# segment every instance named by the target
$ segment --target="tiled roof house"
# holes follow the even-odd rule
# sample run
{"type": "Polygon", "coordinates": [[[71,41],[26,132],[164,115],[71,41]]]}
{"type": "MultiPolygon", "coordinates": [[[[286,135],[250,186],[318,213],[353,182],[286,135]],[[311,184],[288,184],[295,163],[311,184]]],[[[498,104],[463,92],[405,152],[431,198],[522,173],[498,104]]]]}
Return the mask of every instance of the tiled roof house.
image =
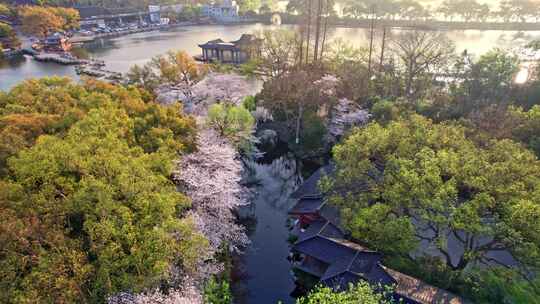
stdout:
{"type": "Polygon", "coordinates": [[[318,189],[318,183],[321,177],[326,174],[333,174],[335,167],[329,164],[316,172],[292,195],[299,200],[288,213],[298,220],[297,239],[291,250],[295,257],[293,261],[294,267],[300,270],[318,278],[324,284],[338,290],[345,290],[350,283],[354,283],[362,280],[368,282],[373,286],[394,286],[393,298],[400,299],[403,303],[418,304],[459,304],[468,302],[453,294],[425,283],[419,280],[386,267],[381,264],[382,255],[356,243],[346,240],[346,234],[340,226],[339,221],[339,211],[334,207],[328,204],[318,189]]]}

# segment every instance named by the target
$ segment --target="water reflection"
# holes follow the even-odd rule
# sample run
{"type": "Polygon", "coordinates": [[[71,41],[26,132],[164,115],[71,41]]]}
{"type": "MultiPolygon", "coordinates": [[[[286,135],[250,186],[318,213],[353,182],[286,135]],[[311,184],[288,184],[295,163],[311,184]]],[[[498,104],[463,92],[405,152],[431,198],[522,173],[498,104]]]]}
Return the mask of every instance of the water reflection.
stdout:
{"type": "Polygon", "coordinates": [[[252,242],[242,258],[242,263],[247,272],[247,278],[235,285],[236,303],[277,303],[281,301],[285,304],[295,302],[290,295],[295,286],[291,272],[290,264],[287,258],[289,252],[287,220],[287,212],[293,203],[289,197],[301,181],[295,160],[289,157],[281,157],[268,164],[260,164],[253,162],[248,162],[245,167],[251,174],[252,181],[256,181],[257,185],[251,188],[255,192],[252,203],[244,212],[244,216],[248,215],[252,218],[256,218],[255,226],[251,231],[250,238],[252,242]]]}
{"type": "Polygon", "coordinates": [[[25,63],[26,59],[26,57],[22,55],[18,56],[17,56],[7,59],[4,58],[0,59],[0,68],[15,68],[25,63]]]}
{"type": "Polygon", "coordinates": [[[22,56],[5,61],[1,67],[0,65],[0,90],[7,90],[23,80],[31,78],[37,78],[49,76],[68,76],[78,80],[79,78],[75,71],[73,66],[64,66],[53,63],[39,62],[34,60],[27,56],[22,56]]]}

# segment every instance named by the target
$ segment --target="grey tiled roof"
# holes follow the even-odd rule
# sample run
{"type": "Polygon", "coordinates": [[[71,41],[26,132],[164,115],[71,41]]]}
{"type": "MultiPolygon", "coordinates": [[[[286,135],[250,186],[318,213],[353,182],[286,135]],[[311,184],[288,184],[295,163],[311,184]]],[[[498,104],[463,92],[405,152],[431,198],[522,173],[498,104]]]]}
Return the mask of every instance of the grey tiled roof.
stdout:
{"type": "Polygon", "coordinates": [[[319,169],[307,179],[304,182],[296,191],[291,194],[291,197],[296,199],[300,198],[304,196],[308,196],[321,195],[318,187],[318,183],[322,176],[327,175],[331,175],[335,172],[335,167],[332,163],[319,169]]]}
{"type": "Polygon", "coordinates": [[[319,211],[324,204],[323,198],[320,196],[305,196],[301,198],[298,201],[289,212],[289,214],[296,214],[301,213],[305,214],[310,213],[315,213],[319,211]]]}
{"type": "Polygon", "coordinates": [[[340,228],[336,226],[330,222],[322,220],[318,220],[313,222],[305,229],[301,231],[298,235],[298,243],[303,241],[314,237],[318,235],[330,238],[343,238],[344,235],[340,228]]]}

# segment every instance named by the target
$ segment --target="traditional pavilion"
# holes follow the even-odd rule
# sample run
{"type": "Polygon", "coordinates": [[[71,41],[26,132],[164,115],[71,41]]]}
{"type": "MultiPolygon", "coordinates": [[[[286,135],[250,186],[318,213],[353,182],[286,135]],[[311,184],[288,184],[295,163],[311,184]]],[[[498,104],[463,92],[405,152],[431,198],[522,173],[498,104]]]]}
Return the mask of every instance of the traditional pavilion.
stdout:
{"type": "Polygon", "coordinates": [[[257,56],[260,52],[260,45],[263,39],[258,39],[253,35],[247,34],[243,34],[239,40],[229,42],[225,42],[220,39],[212,40],[198,46],[202,49],[202,55],[201,60],[206,62],[217,61],[224,63],[241,64],[246,62],[250,59],[257,56]]]}

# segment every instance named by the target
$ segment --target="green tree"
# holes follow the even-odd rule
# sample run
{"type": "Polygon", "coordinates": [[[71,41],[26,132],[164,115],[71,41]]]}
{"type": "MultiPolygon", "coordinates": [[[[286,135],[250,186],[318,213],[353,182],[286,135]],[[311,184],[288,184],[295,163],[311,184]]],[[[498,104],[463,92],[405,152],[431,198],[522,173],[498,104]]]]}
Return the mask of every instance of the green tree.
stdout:
{"type": "Polygon", "coordinates": [[[256,109],[256,100],[255,96],[246,96],[242,102],[242,106],[247,110],[251,112],[255,111],[256,109]]]}
{"type": "Polygon", "coordinates": [[[6,4],[0,3],[0,15],[8,16],[11,15],[11,10],[6,4]]]}
{"type": "Polygon", "coordinates": [[[3,48],[8,48],[15,49],[20,47],[21,43],[12,27],[6,24],[0,23],[0,49],[3,48]]]}
{"type": "Polygon", "coordinates": [[[383,125],[392,121],[397,120],[400,116],[400,110],[393,102],[386,100],[378,100],[373,106],[371,110],[374,119],[379,123],[383,125]]]}
{"type": "Polygon", "coordinates": [[[465,291],[470,299],[474,300],[475,303],[537,303],[540,286],[540,279],[535,279],[532,281],[527,281],[514,271],[503,267],[498,267],[491,269],[485,269],[473,272],[466,280],[471,283],[471,287],[465,291]]]}
{"type": "Polygon", "coordinates": [[[492,140],[484,146],[479,146],[465,136],[466,128],[447,124],[435,124],[419,115],[413,115],[408,119],[391,122],[385,127],[375,123],[356,131],[345,141],[333,149],[338,170],[333,186],[332,201],[340,207],[345,224],[352,232],[353,237],[367,242],[370,247],[397,256],[407,256],[410,251],[419,249],[420,240],[435,249],[448,269],[460,272],[477,263],[501,263],[488,253],[495,251],[508,251],[520,265],[519,269],[537,269],[540,265],[540,208],[538,197],[540,193],[539,164],[534,154],[511,140],[492,140]],[[463,249],[463,254],[453,246],[449,246],[449,238],[463,249]]]}
{"type": "Polygon", "coordinates": [[[118,107],[116,103],[108,102],[93,110],[71,127],[64,138],[53,136],[41,136],[35,145],[9,160],[10,180],[1,183],[3,187],[0,211],[2,220],[0,246],[1,281],[3,302],[13,298],[18,302],[34,301],[41,302],[102,302],[107,295],[126,290],[139,290],[153,286],[170,275],[171,266],[175,265],[192,272],[207,241],[195,229],[192,220],[180,217],[190,205],[188,199],[180,193],[169,179],[174,155],[168,149],[146,154],[140,147],[128,144],[135,141],[136,123],[124,109],[118,107]]]}
{"type": "Polygon", "coordinates": [[[126,76],[129,84],[135,85],[148,91],[149,92],[153,92],[158,86],[160,82],[158,76],[151,66],[147,64],[143,66],[140,66],[136,64],[131,66],[126,76]]]}
{"type": "Polygon", "coordinates": [[[217,130],[221,135],[230,139],[239,146],[245,146],[249,141],[255,124],[255,120],[249,111],[242,106],[233,106],[221,103],[217,103],[209,107],[207,118],[207,124],[217,130]]]}
{"type": "Polygon", "coordinates": [[[204,250],[206,240],[196,232],[191,220],[182,215],[190,205],[188,199],[178,192],[169,178],[176,153],[193,150],[195,139],[195,120],[182,115],[178,107],[162,107],[152,102],[146,103],[138,89],[121,87],[90,80],[80,85],[65,78],[45,78],[27,81],[0,95],[0,156],[2,172],[6,179],[0,181],[0,274],[0,302],[102,302],[105,296],[121,290],[136,290],[153,286],[159,281],[168,277],[172,264],[188,271],[194,268],[200,250],[204,250]]]}
{"type": "Polygon", "coordinates": [[[519,66],[520,62],[517,56],[500,49],[494,49],[483,55],[475,62],[471,62],[470,66],[466,66],[462,68],[463,75],[462,76],[463,81],[456,86],[457,90],[452,92],[458,99],[462,99],[465,104],[466,111],[486,105],[493,104],[510,103],[513,95],[514,83],[515,77],[519,70],[519,66]]]}
{"type": "MultiPolygon", "coordinates": [[[[534,105],[529,111],[525,111],[521,108],[517,107],[509,107],[508,112],[509,116],[515,120],[516,122],[511,130],[511,137],[524,143],[540,157],[540,106],[534,105]]],[[[501,121],[497,122],[501,124],[501,121]]]]}
{"type": "Polygon", "coordinates": [[[251,11],[257,11],[261,6],[261,0],[239,0],[238,2],[239,8],[241,13],[245,13],[251,11]]]}
{"type": "Polygon", "coordinates": [[[6,171],[5,160],[22,149],[32,146],[40,135],[45,134],[63,136],[73,124],[84,117],[91,110],[113,101],[128,112],[135,124],[133,140],[128,143],[133,146],[139,146],[146,152],[153,152],[165,148],[175,151],[193,151],[195,144],[196,131],[194,118],[177,114],[181,112],[180,106],[162,107],[153,102],[148,102],[143,99],[143,92],[133,87],[126,88],[89,80],[82,85],[77,84],[67,78],[57,78],[53,77],[26,81],[16,86],[5,94],[0,94],[0,169],[0,175],[6,171]]]}
{"type": "Polygon", "coordinates": [[[232,296],[230,288],[229,283],[225,280],[218,281],[215,277],[212,277],[206,284],[204,288],[204,303],[209,304],[229,304],[233,303],[232,300],[232,296]]]}
{"type": "Polygon", "coordinates": [[[361,281],[355,285],[351,284],[348,290],[337,292],[328,287],[320,286],[317,287],[306,296],[301,298],[296,301],[297,304],[387,304],[392,302],[388,300],[386,295],[389,291],[381,292],[375,291],[368,283],[361,281]]]}

